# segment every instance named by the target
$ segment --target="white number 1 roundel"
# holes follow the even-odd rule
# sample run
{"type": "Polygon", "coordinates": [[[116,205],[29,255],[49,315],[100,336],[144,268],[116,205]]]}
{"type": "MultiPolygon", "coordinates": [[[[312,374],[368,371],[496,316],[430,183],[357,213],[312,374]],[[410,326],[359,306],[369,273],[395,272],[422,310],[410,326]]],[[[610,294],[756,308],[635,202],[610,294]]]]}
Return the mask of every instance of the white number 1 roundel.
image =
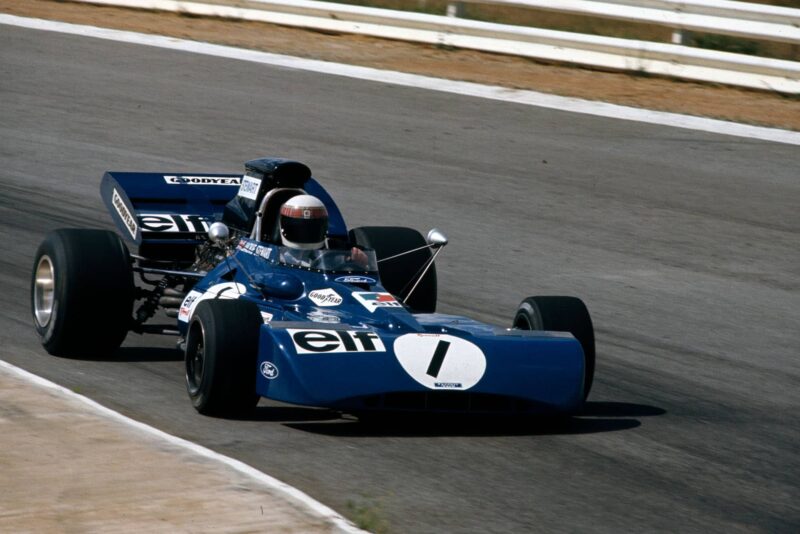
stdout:
{"type": "Polygon", "coordinates": [[[426,387],[439,390],[465,390],[474,386],[482,377],[486,368],[486,359],[480,348],[471,342],[454,336],[443,334],[407,334],[397,338],[394,343],[394,352],[403,369],[415,380],[426,387]]]}

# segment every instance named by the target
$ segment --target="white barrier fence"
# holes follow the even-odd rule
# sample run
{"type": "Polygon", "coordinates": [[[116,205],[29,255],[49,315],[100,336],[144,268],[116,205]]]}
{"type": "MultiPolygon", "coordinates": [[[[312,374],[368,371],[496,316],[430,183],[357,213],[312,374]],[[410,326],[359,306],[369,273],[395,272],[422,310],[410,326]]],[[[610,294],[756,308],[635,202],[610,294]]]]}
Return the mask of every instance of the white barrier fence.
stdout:
{"type": "Polygon", "coordinates": [[[674,29],[673,42],[680,45],[683,41],[683,31],[694,31],[726,35],[744,38],[800,44],[800,9],[789,8],[726,0],[509,0],[457,0],[447,5],[447,16],[462,16],[466,4],[500,5],[504,6],[526,8],[663,26],[674,29]]]}
{"type": "MultiPolygon", "coordinates": [[[[476,21],[451,17],[364,7],[307,0],[216,0],[213,4],[172,0],[76,0],[87,3],[167,11],[196,15],[255,21],[335,32],[352,33],[452,47],[473,49],[589,66],[654,74],[789,93],[800,93],[800,62],[774,59],[696,48],[674,44],[615,38],[476,21]]],[[[641,0],[633,7],[623,0],[560,0],[556,2],[540,0],[482,0],[483,4],[502,4],[541,8],[546,4],[549,10],[579,14],[590,14],[579,10],[613,6],[615,10],[606,9],[602,16],[643,22],[640,17],[649,17],[668,27],[733,35],[800,44],[800,29],[792,25],[794,16],[800,25],[800,10],[762,6],[763,10],[753,9],[754,4],[717,0],[641,0]],[[673,5],[692,6],[700,12],[677,13],[640,5],[673,5]],[[761,16],[761,20],[705,15],[702,9],[745,17],[761,16]]]]}

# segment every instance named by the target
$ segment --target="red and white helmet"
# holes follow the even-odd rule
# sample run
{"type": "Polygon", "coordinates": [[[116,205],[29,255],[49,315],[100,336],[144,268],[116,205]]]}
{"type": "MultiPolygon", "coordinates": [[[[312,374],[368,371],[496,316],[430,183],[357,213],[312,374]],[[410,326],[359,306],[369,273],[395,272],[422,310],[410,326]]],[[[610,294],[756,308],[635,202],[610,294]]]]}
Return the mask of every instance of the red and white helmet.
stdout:
{"type": "Polygon", "coordinates": [[[318,249],[323,247],[328,227],[328,213],[323,203],[316,197],[309,195],[299,195],[291,198],[282,205],[280,212],[280,225],[282,242],[284,246],[299,249],[318,249]]]}

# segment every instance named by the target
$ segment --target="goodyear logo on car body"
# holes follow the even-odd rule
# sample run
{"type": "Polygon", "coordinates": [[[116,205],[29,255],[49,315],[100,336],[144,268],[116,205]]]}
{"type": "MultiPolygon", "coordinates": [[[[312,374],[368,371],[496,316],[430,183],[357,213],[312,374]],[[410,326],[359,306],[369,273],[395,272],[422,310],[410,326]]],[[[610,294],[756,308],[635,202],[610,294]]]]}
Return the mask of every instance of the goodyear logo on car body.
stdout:
{"type": "Polygon", "coordinates": [[[220,177],[198,176],[164,175],[165,182],[171,185],[202,185],[225,186],[239,186],[241,182],[241,179],[237,177],[220,177]]]}
{"type": "Polygon", "coordinates": [[[343,299],[337,292],[330,288],[327,288],[310,291],[307,297],[318,306],[322,306],[326,307],[331,306],[339,306],[343,301],[343,299]]]}
{"type": "Polygon", "coordinates": [[[112,198],[112,203],[123,223],[130,233],[135,240],[138,227],[135,219],[130,212],[116,189],[113,189],[112,198]]]}

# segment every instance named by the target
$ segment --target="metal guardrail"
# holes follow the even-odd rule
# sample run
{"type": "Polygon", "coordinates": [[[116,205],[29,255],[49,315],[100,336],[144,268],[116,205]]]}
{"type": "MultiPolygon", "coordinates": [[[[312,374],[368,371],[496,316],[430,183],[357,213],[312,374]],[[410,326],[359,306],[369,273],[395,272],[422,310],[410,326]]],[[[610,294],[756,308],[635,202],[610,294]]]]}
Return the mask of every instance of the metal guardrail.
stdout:
{"type": "MultiPolygon", "coordinates": [[[[173,0],[73,0],[78,2],[177,12],[194,15],[238,19],[344,33],[352,33],[452,47],[473,49],[618,70],[633,71],[796,94],[800,92],[800,62],[772,59],[690,47],[681,45],[615,38],[477,21],[459,18],[306,0],[217,0],[211,4],[173,0]]],[[[585,0],[561,0],[557,3],[534,0],[483,0],[483,3],[526,4],[552,4],[559,8],[570,4],[575,9],[600,5],[621,5],[615,0],[600,2],[585,0]]],[[[690,0],[681,4],[722,4],[721,0],[690,0]]],[[[669,3],[669,0],[641,0],[647,2],[669,3]]],[[[744,4],[740,2],[723,2],[727,4],[744,4]]]]}
{"type": "Polygon", "coordinates": [[[800,44],[800,9],[796,9],[726,0],[509,0],[459,0],[448,3],[447,16],[462,16],[465,4],[498,5],[542,10],[664,26],[673,29],[673,43],[682,44],[685,31],[707,32],[744,38],[800,44]]]}
{"type": "Polygon", "coordinates": [[[641,7],[645,7],[678,12],[745,20],[768,22],[793,25],[800,24],[800,10],[791,8],[742,1],[720,0],[601,0],[610,3],[641,7]]]}

